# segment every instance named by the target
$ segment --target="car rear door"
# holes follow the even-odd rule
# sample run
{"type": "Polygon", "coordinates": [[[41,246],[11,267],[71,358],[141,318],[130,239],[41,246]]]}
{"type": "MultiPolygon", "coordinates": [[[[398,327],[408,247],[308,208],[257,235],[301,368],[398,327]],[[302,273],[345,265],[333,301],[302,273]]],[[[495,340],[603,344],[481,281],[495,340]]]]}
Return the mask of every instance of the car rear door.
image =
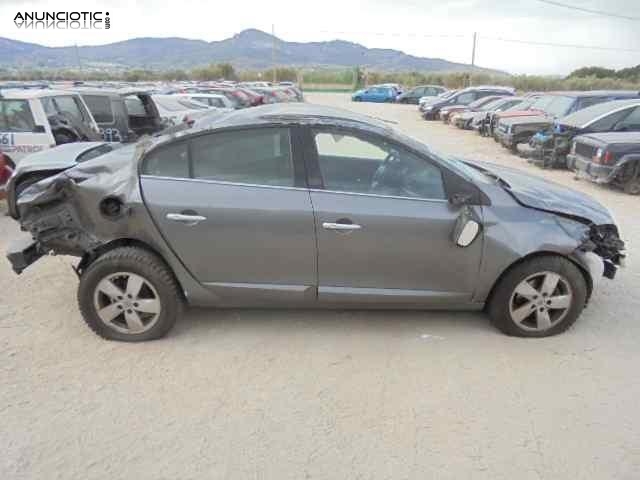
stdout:
{"type": "Polygon", "coordinates": [[[308,171],[314,172],[309,183],[322,186],[310,189],[315,215],[318,246],[318,298],[321,303],[349,303],[430,306],[461,304],[471,301],[480,265],[482,242],[481,237],[465,248],[457,247],[452,240],[452,233],[461,209],[451,206],[447,199],[441,170],[435,163],[396,144],[388,144],[384,139],[348,129],[318,128],[308,130],[308,171]]]}
{"type": "Polygon", "coordinates": [[[152,151],[143,159],[141,185],[146,205],[166,241],[196,279],[218,296],[221,304],[306,303],[315,301],[316,269],[316,248],[313,212],[303,172],[294,160],[292,133],[286,126],[211,132],[152,151]]]}

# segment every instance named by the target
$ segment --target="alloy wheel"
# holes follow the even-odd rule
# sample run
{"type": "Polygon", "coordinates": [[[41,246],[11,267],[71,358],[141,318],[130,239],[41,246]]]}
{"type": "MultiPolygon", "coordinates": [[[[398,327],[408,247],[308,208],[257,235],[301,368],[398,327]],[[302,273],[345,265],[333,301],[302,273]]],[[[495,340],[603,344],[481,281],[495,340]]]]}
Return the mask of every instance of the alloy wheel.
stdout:
{"type": "Polygon", "coordinates": [[[512,294],[509,303],[509,312],[512,319],[523,330],[542,332],[550,329],[563,320],[568,313],[573,303],[573,294],[568,281],[558,273],[546,271],[531,275],[519,283],[512,294]]]}
{"type": "Polygon", "coordinates": [[[160,298],[154,286],[142,276],[129,272],[118,272],[109,275],[98,282],[94,292],[94,306],[98,317],[105,325],[119,332],[129,334],[137,334],[145,332],[152,328],[159,318],[162,308],[160,298]]]}

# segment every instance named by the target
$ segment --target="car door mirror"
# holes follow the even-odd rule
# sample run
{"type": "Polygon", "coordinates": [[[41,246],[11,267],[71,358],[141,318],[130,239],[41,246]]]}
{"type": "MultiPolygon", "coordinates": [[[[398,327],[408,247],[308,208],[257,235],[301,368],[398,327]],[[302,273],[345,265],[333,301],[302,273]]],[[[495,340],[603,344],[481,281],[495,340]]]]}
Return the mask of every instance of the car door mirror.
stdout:
{"type": "Polygon", "coordinates": [[[463,208],[456,221],[453,232],[453,240],[456,245],[463,248],[471,245],[478,235],[481,229],[481,226],[474,213],[469,206],[463,208]]]}
{"type": "Polygon", "coordinates": [[[33,128],[32,133],[46,133],[45,127],[42,125],[35,125],[33,128]]]}

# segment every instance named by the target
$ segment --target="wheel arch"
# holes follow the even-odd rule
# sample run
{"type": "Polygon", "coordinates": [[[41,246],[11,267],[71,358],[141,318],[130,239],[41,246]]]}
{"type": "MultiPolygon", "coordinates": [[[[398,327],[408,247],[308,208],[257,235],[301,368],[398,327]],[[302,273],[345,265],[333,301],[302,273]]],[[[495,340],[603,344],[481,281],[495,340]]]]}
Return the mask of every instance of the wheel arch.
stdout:
{"type": "Polygon", "coordinates": [[[506,267],[495,280],[485,300],[485,308],[490,304],[497,287],[505,276],[514,268],[535,258],[546,257],[559,257],[567,260],[574,264],[581,273],[585,281],[587,288],[587,296],[586,301],[588,302],[591,296],[594,287],[592,278],[587,268],[571,257],[554,251],[537,251],[526,255],[516,260],[506,267]]]}
{"type": "Polygon", "coordinates": [[[77,273],[81,276],[83,271],[91,265],[94,261],[108,252],[121,247],[133,247],[145,250],[157,256],[165,265],[171,273],[178,286],[183,300],[186,300],[185,289],[180,279],[170,264],[160,251],[152,246],[148,243],[134,238],[125,237],[113,240],[101,245],[96,249],[85,253],[82,257],[76,269],[77,273]]]}

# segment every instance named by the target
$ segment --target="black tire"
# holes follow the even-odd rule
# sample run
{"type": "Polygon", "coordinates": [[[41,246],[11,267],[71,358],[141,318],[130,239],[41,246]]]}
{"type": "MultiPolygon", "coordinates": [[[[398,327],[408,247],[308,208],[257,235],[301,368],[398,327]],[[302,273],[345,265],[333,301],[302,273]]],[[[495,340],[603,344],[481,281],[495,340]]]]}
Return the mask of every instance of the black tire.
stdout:
{"type": "MultiPolygon", "coordinates": [[[[499,281],[495,287],[487,306],[489,315],[494,326],[507,335],[522,337],[545,337],[554,335],[564,332],[573,325],[586,305],[587,295],[587,283],[583,274],[576,265],[567,259],[560,256],[548,256],[536,257],[512,267],[499,281]],[[516,287],[528,278],[543,272],[550,272],[558,274],[567,282],[571,289],[572,300],[564,316],[547,330],[532,330],[523,328],[512,318],[510,306],[516,287]]],[[[533,315],[537,307],[533,307],[533,315]]]]}
{"type": "Polygon", "coordinates": [[[179,287],[170,269],[160,257],[153,253],[144,249],[136,247],[120,247],[107,252],[93,261],[82,274],[78,290],[78,301],[80,310],[87,325],[98,335],[106,339],[130,342],[137,342],[158,339],[164,337],[172,328],[183,309],[183,302],[179,287]],[[129,272],[142,277],[153,286],[157,292],[161,307],[157,319],[149,329],[139,333],[124,333],[109,326],[100,319],[94,304],[94,294],[99,283],[105,278],[119,272],[129,272]]]}

